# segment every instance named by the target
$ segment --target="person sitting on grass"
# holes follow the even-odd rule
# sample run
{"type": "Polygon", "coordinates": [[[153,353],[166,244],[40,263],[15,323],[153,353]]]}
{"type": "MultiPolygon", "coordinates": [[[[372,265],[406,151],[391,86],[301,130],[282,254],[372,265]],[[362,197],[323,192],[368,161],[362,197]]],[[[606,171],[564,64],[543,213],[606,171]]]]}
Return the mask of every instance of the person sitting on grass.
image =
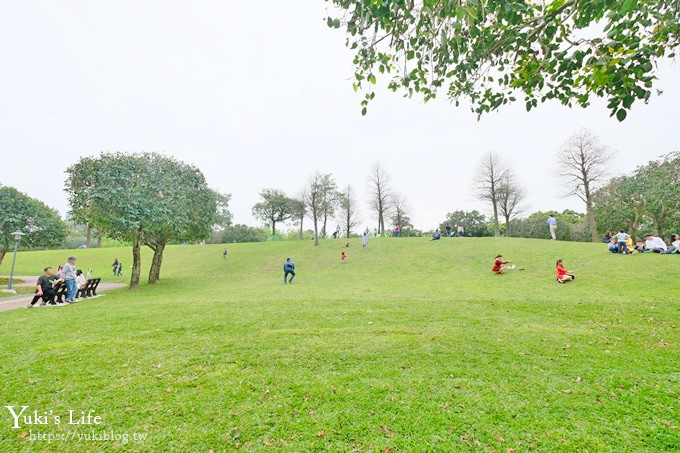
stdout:
{"type": "Polygon", "coordinates": [[[291,283],[293,283],[292,282],[296,275],[295,270],[295,265],[291,259],[287,257],[287,261],[284,264],[284,284],[291,283]],[[290,279],[288,280],[288,275],[291,275],[290,279]]]}
{"type": "Polygon", "coordinates": [[[39,306],[44,306],[47,304],[52,305],[56,305],[55,300],[54,302],[55,296],[54,286],[59,283],[63,283],[63,279],[59,278],[53,274],[53,270],[51,266],[44,269],[44,275],[39,277],[36,285],[37,287],[36,294],[31,302],[26,308],[32,308],[38,300],[42,298],[43,302],[39,306]]]}
{"type": "Polygon", "coordinates": [[[618,253],[619,249],[618,242],[616,236],[612,236],[614,237],[611,237],[609,242],[608,245],[608,250],[613,253],[618,253]]]}
{"type": "Polygon", "coordinates": [[[629,236],[626,240],[626,246],[629,253],[630,254],[634,254],[638,253],[638,251],[636,247],[632,237],[629,236]]]}
{"type": "Polygon", "coordinates": [[[559,259],[556,263],[557,281],[560,283],[564,283],[568,281],[575,280],[575,276],[573,272],[569,271],[564,267],[562,259],[559,259]]]}
{"type": "Polygon", "coordinates": [[[663,254],[672,253],[676,250],[674,246],[668,247],[667,244],[659,237],[657,237],[650,234],[646,234],[645,237],[645,248],[653,252],[663,254]]]}
{"type": "MultiPolygon", "coordinates": [[[[78,291],[83,290],[87,287],[87,280],[83,274],[82,270],[78,269],[76,273],[76,283],[78,290],[78,291]]],[[[83,296],[86,297],[88,296],[83,296]]]]}
{"type": "Polygon", "coordinates": [[[507,260],[509,261],[503,261],[503,256],[501,255],[496,255],[494,265],[492,269],[493,272],[499,275],[504,273],[506,270],[510,269],[514,269],[514,266],[510,267],[505,267],[505,265],[512,262],[513,261],[507,260]]]}
{"type": "Polygon", "coordinates": [[[671,253],[679,253],[680,251],[680,235],[678,234],[672,234],[671,238],[672,246],[676,249],[671,253]]]}
{"type": "Polygon", "coordinates": [[[441,239],[441,235],[439,231],[439,229],[436,229],[432,236],[430,240],[439,240],[441,239]]]}

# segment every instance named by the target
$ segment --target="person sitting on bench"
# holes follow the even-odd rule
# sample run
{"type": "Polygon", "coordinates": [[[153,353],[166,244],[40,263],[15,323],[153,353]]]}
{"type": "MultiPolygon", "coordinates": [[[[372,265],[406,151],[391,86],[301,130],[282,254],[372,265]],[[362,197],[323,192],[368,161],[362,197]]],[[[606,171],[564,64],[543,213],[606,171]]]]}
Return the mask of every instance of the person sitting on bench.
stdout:
{"type": "Polygon", "coordinates": [[[87,296],[84,291],[87,287],[88,285],[88,281],[83,274],[82,270],[78,269],[76,273],[76,283],[78,291],[77,290],[76,297],[77,297],[79,293],[82,297],[86,298],[87,296]]]}
{"type": "Polygon", "coordinates": [[[55,295],[54,286],[59,283],[63,283],[63,279],[58,278],[53,273],[52,267],[46,267],[44,270],[44,275],[39,277],[36,285],[37,287],[36,294],[31,302],[26,308],[32,308],[37,301],[42,298],[43,302],[39,306],[44,306],[47,304],[52,305],[56,305],[55,300],[55,295]]]}

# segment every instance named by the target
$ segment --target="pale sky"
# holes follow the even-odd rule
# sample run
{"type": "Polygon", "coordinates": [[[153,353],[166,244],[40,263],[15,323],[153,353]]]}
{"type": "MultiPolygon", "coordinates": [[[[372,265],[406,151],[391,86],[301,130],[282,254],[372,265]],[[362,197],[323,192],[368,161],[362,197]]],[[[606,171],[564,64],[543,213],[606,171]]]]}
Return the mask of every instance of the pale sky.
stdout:
{"type": "MultiPolygon", "coordinates": [[[[556,149],[573,133],[586,126],[618,154],[610,172],[620,174],[670,151],[679,150],[680,68],[671,61],[660,68],[657,88],[665,91],[646,105],[637,103],[623,124],[609,117],[604,101],[595,101],[589,109],[568,109],[558,104],[545,104],[527,114],[521,103],[478,120],[469,110],[442,99],[427,104],[379,89],[366,117],[360,116],[361,95],[353,93],[351,55],[345,48],[343,32],[326,28],[327,4],[322,0],[239,2],[211,0],[175,1],[43,1],[23,0],[0,3],[0,184],[12,186],[66,213],[69,207],[63,190],[65,169],[80,158],[104,151],[159,151],[200,167],[212,187],[233,195],[231,207],[237,223],[256,224],[250,213],[260,188],[279,188],[294,196],[313,171],[332,172],[341,186],[350,182],[361,195],[364,208],[368,169],[378,159],[392,175],[394,188],[408,197],[415,226],[428,230],[443,220],[446,213],[458,209],[486,209],[471,196],[471,178],[481,154],[494,149],[512,164],[529,193],[529,210],[583,209],[577,200],[565,200],[551,170],[556,149]]],[[[375,225],[373,215],[365,208],[361,225],[375,225]]]]}

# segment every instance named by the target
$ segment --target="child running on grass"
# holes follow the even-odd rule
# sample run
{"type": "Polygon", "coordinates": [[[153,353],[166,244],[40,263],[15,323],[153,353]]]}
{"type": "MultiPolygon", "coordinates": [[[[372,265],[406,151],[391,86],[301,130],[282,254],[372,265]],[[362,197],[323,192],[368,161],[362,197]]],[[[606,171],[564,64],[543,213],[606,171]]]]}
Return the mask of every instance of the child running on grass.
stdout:
{"type": "Polygon", "coordinates": [[[347,256],[344,251],[341,254],[341,259],[342,263],[345,263],[347,258],[347,256]]]}
{"type": "Polygon", "coordinates": [[[575,279],[575,275],[570,271],[566,270],[563,264],[563,260],[559,259],[556,263],[557,281],[560,283],[564,283],[575,279]]]}
{"type": "Polygon", "coordinates": [[[499,275],[504,273],[506,270],[510,269],[514,269],[514,266],[508,267],[506,269],[505,265],[512,262],[513,261],[503,261],[503,256],[498,254],[495,258],[495,264],[494,262],[493,272],[499,275]]]}

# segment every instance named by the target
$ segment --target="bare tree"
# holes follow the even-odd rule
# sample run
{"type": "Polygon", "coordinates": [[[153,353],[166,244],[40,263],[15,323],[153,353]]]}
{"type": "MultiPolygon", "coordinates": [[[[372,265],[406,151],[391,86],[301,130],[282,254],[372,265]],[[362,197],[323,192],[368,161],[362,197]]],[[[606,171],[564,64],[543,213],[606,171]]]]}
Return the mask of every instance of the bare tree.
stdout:
{"type": "Polygon", "coordinates": [[[508,171],[508,166],[500,157],[496,152],[489,152],[482,157],[475,176],[474,183],[474,189],[478,200],[491,202],[494,224],[495,237],[500,235],[498,200],[498,193],[504,178],[508,171]]]}
{"type": "Polygon", "coordinates": [[[340,208],[340,212],[342,220],[345,225],[347,238],[349,238],[351,231],[359,222],[358,202],[354,190],[351,185],[347,185],[342,193],[340,208]]]}
{"type": "Polygon", "coordinates": [[[511,221],[524,211],[524,207],[522,204],[526,198],[526,190],[520,185],[512,171],[508,170],[501,182],[497,194],[497,201],[499,213],[504,217],[506,228],[506,236],[511,237],[511,221]]]}
{"type": "Polygon", "coordinates": [[[313,222],[314,228],[314,234],[315,246],[319,246],[319,236],[318,225],[323,216],[323,191],[324,193],[323,183],[324,175],[317,171],[313,174],[308,183],[307,189],[305,191],[305,203],[307,207],[307,211],[310,218],[313,222]]]}
{"type": "Polygon", "coordinates": [[[306,193],[306,189],[304,189],[294,198],[292,200],[292,205],[293,217],[299,224],[299,239],[302,240],[304,239],[304,219],[307,214],[306,193]]]}
{"type": "Polygon", "coordinates": [[[609,152],[606,146],[601,145],[598,138],[587,130],[583,129],[569,138],[558,152],[556,157],[557,165],[557,172],[569,189],[565,196],[576,196],[586,204],[586,221],[591,233],[593,243],[599,241],[599,236],[595,219],[593,205],[593,193],[606,174],[607,163],[613,157],[613,153],[609,152]]]}
{"type": "Polygon", "coordinates": [[[391,201],[392,195],[390,185],[390,177],[380,163],[376,162],[371,169],[368,179],[369,185],[369,192],[370,196],[369,205],[376,213],[378,221],[378,231],[384,235],[385,229],[385,220],[391,207],[391,201]]]}
{"type": "Polygon", "coordinates": [[[391,200],[392,212],[391,219],[394,225],[400,225],[401,229],[413,227],[412,226],[409,212],[410,208],[408,202],[405,196],[399,193],[397,193],[392,196],[391,200]]]}

